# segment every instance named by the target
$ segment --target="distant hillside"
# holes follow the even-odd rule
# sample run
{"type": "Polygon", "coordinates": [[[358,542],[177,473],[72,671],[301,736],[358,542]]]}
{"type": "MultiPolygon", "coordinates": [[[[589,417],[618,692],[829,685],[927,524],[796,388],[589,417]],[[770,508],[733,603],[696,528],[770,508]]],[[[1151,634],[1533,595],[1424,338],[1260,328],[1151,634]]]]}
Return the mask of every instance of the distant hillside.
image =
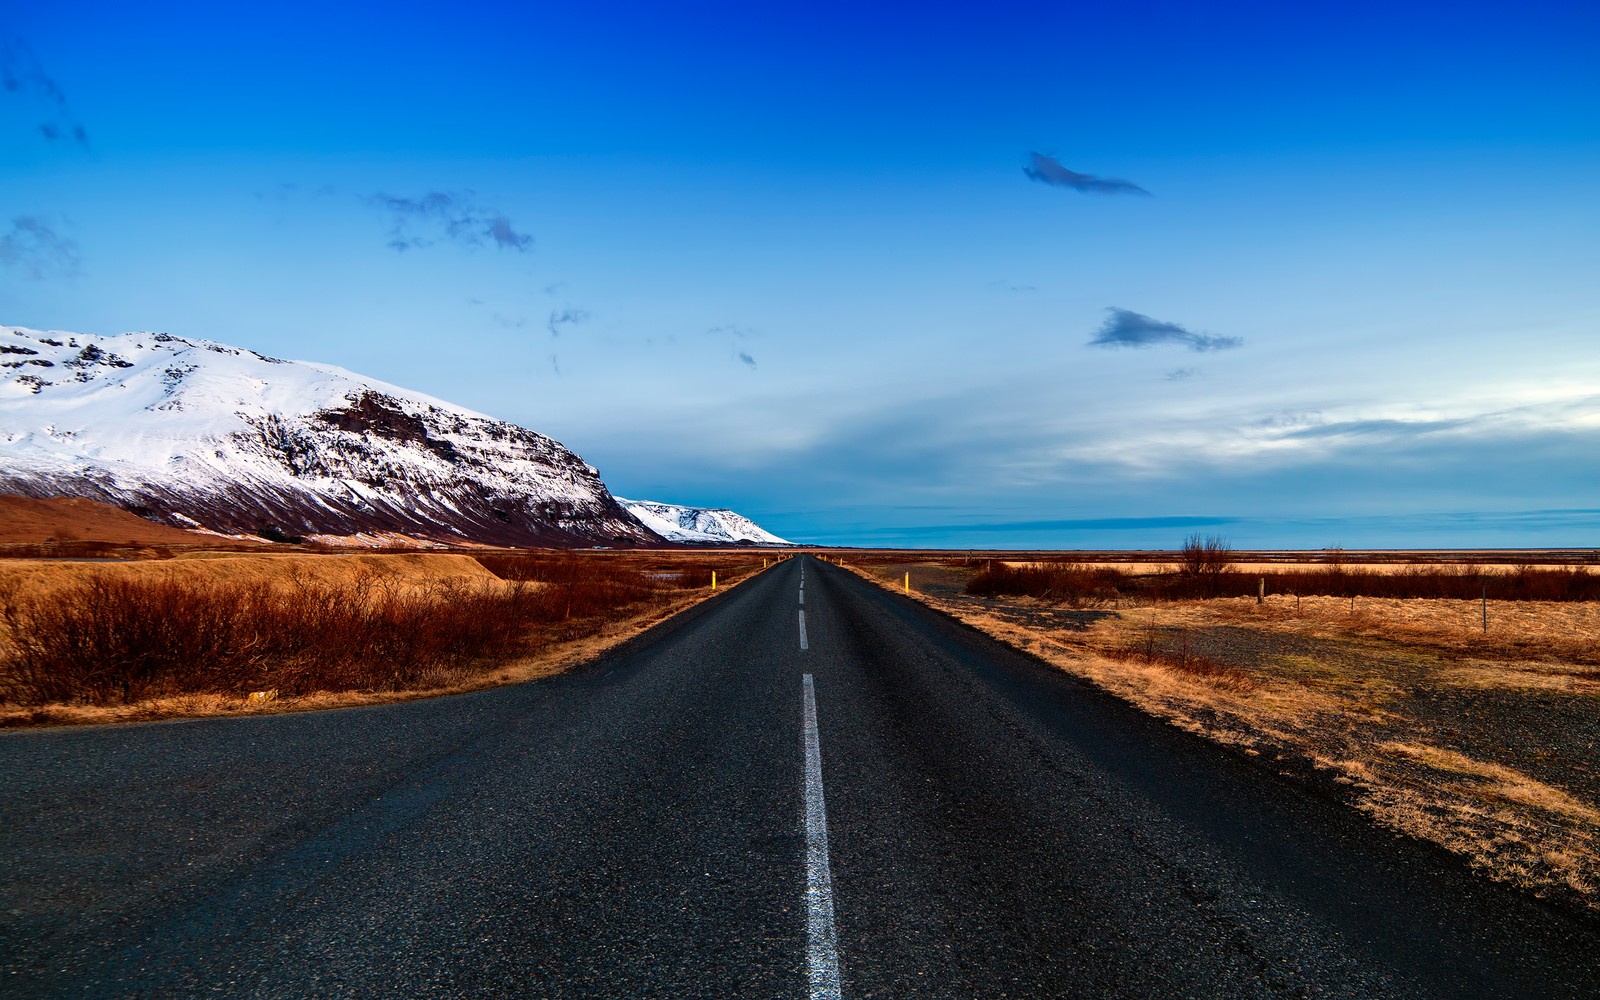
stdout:
{"type": "Polygon", "coordinates": [[[49,542],[94,542],[118,545],[196,545],[215,540],[215,536],[203,532],[173,528],[151,522],[109,504],[81,498],[62,498],[40,499],[0,493],[0,544],[33,544],[49,542]]]}
{"type": "Polygon", "coordinates": [[[688,544],[733,544],[788,545],[792,543],[765,530],[749,519],[728,509],[691,507],[658,502],[617,498],[619,502],[652,531],[671,541],[688,544]]]}

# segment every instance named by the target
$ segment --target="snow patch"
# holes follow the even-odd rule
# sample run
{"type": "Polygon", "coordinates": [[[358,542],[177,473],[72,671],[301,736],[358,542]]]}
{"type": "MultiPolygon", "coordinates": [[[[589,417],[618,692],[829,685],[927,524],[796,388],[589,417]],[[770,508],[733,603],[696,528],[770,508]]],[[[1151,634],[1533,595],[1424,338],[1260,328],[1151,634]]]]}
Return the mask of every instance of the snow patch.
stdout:
{"type": "Polygon", "coordinates": [[[724,508],[701,508],[644,500],[631,500],[618,497],[618,502],[651,530],[670,541],[693,544],[731,544],[788,545],[792,543],[769,532],[742,515],[724,508]]]}

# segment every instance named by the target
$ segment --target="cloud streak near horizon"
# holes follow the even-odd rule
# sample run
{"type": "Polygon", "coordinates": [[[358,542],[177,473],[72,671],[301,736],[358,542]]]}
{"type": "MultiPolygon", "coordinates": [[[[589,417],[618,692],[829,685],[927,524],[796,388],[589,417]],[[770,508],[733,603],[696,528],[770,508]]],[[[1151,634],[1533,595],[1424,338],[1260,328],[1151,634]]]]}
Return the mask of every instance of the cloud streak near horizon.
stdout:
{"type": "Polygon", "coordinates": [[[1131,347],[1143,348],[1168,343],[1179,344],[1196,353],[1238,348],[1244,341],[1240,338],[1193,332],[1175,323],[1164,322],[1126,309],[1110,307],[1110,315],[1087,346],[1112,348],[1131,347]]]}
{"type": "Polygon", "coordinates": [[[1055,158],[1035,152],[1030,152],[1030,165],[1023,168],[1023,173],[1031,180],[1053,186],[1064,187],[1086,193],[1105,194],[1129,194],[1151,196],[1149,191],[1129,181],[1112,178],[1102,178],[1074,171],[1064,166],[1055,158]]]}
{"type": "Polygon", "coordinates": [[[532,251],[533,236],[517,232],[509,218],[499,210],[476,203],[471,191],[462,194],[434,191],[417,198],[412,198],[382,193],[367,196],[364,200],[368,205],[390,213],[391,219],[388,247],[398,252],[429,247],[442,242],[450,242],[466,248],[492,247],[523,253],[532,251]]]}

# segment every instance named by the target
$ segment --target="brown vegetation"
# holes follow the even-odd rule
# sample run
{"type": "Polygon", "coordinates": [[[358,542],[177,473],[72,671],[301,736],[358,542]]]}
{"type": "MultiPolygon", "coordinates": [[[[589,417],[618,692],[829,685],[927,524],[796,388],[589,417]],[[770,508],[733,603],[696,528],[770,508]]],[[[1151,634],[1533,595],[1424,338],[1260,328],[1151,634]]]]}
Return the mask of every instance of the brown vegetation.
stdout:
{"type": "Polygon", "coordinates": [[[1423,563],[1397,566],[1357,567],[1335,562],[1297,566],[1276,565],[1244,571],[1230,562],[1227,547],[1211,551],[1196,537],[1182,554],[1178,568],[1161,572],[1135,573],[1121,567],[1075,561],[1044,561],[1021,563],[989,559],[968,584],[968,593],[979,596],[1003,595],[1108,602],[1120,598],[1169,601],[1208,597],[1237,597],[1269,595],[1426,599],[1545,601],[1600,601],[1600,573],[1584,565],[1552,566],[1517,565],[1501,567],[1423,563]]]}
{"type": "MultiPolygon", "coordinates": [[[[549,648],[590,638],[628,621],[682,606],[685,593],[715,569],[724,583],[752,570],[748,554],[668,553],[633,554],[566,551],[535,554],[235,557],[124,564],[9,563],[0,573],[0,701],[16,706],[115,705],[206,695],[263,703],[338,691],[386,692],[455,687],[549,648]]],[[[55,718],[61,713],[11,712],[12,719],[55,718]]]]}

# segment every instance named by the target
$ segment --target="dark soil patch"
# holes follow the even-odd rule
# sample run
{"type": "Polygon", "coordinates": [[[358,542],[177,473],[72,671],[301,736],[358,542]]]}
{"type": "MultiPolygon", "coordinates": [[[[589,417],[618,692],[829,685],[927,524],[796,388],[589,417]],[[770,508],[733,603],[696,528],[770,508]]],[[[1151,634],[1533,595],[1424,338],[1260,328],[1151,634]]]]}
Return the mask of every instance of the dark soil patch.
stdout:
{"type": "Polygon", "coordinates": [[[1418,689],[1408,701],[1407,710],[1429,728],[1430,743],[1519,770],[1541,781],[1564,789],[1589,803],[1600,802],[1600,696],[1560,692],[1446,687],[1418,689]]]}

